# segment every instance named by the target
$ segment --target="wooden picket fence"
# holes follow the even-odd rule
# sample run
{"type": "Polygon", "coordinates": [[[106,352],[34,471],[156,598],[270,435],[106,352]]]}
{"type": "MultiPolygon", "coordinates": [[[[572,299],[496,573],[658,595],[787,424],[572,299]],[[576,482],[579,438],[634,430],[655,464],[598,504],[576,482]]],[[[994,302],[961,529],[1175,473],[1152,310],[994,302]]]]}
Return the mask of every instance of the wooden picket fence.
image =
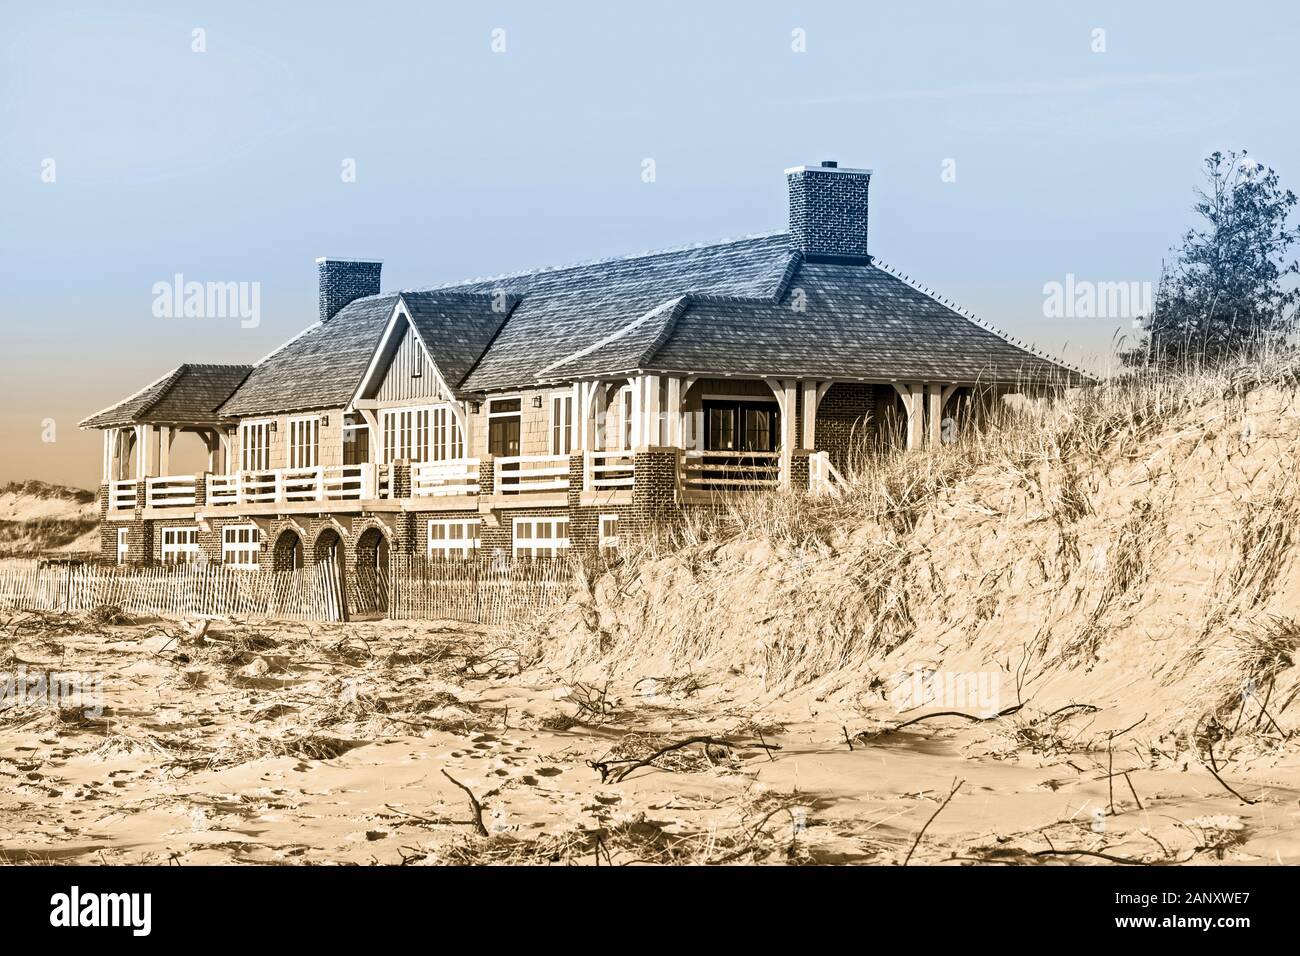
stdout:
{"type": "Polygon", "coordinates": [[[42,565],[35,561],[9,561],[0,563],[0,607],[46,610],[88,611],[103,606],[116,606],[131,614],[169,616],[236,616],[336,622],[341,616],[341,591],[337,571],[332,563],[324,562],[308,569],[272,572],[238,569],[223,565],[189,565],[144,567],[85,565],[42,565]]]}
{"type": "Polygon", "coordinates": [[[447,619],[489,624],[499,624],[524,620],[569,599],[578,585],[579,575],[574,563],[569,558],[509,558],[502,556],[475,556],[464,559],[428,559],[418,555],[392,554],[390,558],[388,617],[405,619],[447,619]]]}

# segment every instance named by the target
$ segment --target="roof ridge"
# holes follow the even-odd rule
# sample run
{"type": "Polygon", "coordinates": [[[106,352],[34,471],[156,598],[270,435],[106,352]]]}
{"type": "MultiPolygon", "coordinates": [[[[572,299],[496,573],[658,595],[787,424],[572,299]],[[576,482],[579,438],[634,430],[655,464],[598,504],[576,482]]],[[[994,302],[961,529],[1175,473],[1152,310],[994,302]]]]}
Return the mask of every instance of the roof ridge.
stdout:
{"type": "Polygon", "coordinates": [[[1038,357],[1068,369],[1092,381],[1097,380],[1094,375],[1059,357],[1051,355],[1033,343],[1024,342],[1001,329],[978,317],[963,307],[919,283],[878,258],[874,256],[871,264],[879,268],[903,282],[911,288],[919,292],[973,323],[996,335],[1011,344],[1038,357]]]}
{"type": "Polygon", "coordinates": [[[785,230],[777,232],[758,233],[712,241],[702,242],[617,256],[602,257],[574,262],[559,266],[547,266],[496,275],[475,277],[423,288],[401,290],[405,292],[453,292],[461,287],[488,282],[552,274],[600,265],[652,258],[679,253],[774,238],[789,235],[785,230]]]}

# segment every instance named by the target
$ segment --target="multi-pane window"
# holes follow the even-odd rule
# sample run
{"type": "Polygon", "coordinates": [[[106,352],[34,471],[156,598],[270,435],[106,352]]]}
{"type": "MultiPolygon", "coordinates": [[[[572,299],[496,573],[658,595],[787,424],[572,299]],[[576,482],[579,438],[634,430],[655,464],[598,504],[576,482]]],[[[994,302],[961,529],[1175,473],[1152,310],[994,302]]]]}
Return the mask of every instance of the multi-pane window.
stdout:
{"type": "Polygon", "coordinates": [[[459,459],[464,457],[464,442],[460,424],[451,408],[444,406],[431,409],[431,422],[430,445],[427,460],[438,461],[459,459]]]}
{"type": "Polygon", "coordinates": [[[268,470],[270,466],[270,455],[272,422],[268,420],[242,422],[240,429],[241,468],[246,471],[268,470]]]}
{"type": "Polygon", "coordinates": [[[224,564],[239,568],[255,568],[259,567],[260,543],[260,532],[255,525],[226,526],[222,532],[222,559],[224,564]]]}
{"type": "Polygon", "coordinates": [[[290,418],[288,424],[288,452],[289,468],[313,468],[319,464],[319,429],[320,419],[315,416],[290,418]]]}
{"type": "Polygon", "coordinates": [[[400,459],[416,462],[456,459],[464,457],[465,445],[463,432],[453,410],[446,405],[430,408],[389,409],[382,412],[381,421],[383,441],[383,461],[387,463],[400,459]]]}
{"type": "Polygon", "coordinates": [[[525,518],[514,518],[513,552],[516,557],[554,557],[569,548],[568,521],[567,517],[525,518]]]}
{"type": "Polygon", "coordinates": [[[428,523],[428,557],[433,558],[469,558],[480,545],[480,519],[431,519],[428,523]]]}
{"type": "Polygon", "coordinates": [[[128,528],[118,528],[116,535],[116,544],[117,548],[116,559],[116,563],[120,565],[126,564],[129,552],[128,528]]]}
{"type": "Polygon", "coordinates": [[[551,455],[567,455],[571,452],[573,445],[573,398],[572,393],[556,394],[551,397],[551,455]]]}
{"type": "Polygon", "coordinates": [[[619,516],[615,514],[602,514],[599,518],[599,528],[598,545],[601,550],[616,550],[619,545],[618,524],[619,516]]]}
{"type": "Polygon", "coordinates": [[[161,547],[161,557],[163,564],[170,565],[195,563],[199,560],[198,528],[163,528],[162,532],[161,547]]]}

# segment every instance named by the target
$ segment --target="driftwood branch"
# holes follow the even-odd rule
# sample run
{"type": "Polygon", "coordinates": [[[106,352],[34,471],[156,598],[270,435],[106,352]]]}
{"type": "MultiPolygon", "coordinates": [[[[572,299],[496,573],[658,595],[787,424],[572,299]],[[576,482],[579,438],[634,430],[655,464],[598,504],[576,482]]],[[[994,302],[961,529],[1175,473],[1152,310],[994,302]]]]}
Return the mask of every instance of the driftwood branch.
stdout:
{"type": "MultiPolygon", "coordinates": [[[[906,867],[929,826],[956,794],[965,779],[955,781],[951,791],[934,813],[926,822],[918,833],[902,864],[906,867]]],[[[1017,705],[1016,709],[1023,705],[1017,705]]]]}
{"type": "Polygon", "coordinates": [[[454,778],[444,769],[440,771],[446,778],[467,795],[470,803],[472,816],[472,823],[476,832],[481,836],[486,837],[490,835],[483,821],[483,806],[469,787],[454,778]]]}
{"type": "Polygon", "coordinates": [[[1020,703],[988,716],[979,716],[957,711],[948,711],[936,712],[920,716],[904,722],[894,727],[874,732],[864,731],[856,735],[860,739],[868,740],[901,730],[905,728],[927,720],[945,717],[955,717],[964,719],[971,722],[985,722],[995,720],[1015,713],[1021,710],[1026,704],[1020,703]]]}
{"type": "MultiPolygon", "coordinates": [[[[625,758],[588,761],[588,765],[600,773],[602,783],[620,783],[636,770],[651,765],[657,759],[667,754],[695,744],[703,744],[707,758],[707,747],[711,745],[721,747],[729,750],[736,749],[737,744],[724,739],[708,736],[695,736],[669,744],[642,758],[625,758]]],[[[768,751],[781,749],[779,745],[762,743],[757,745],[768,751]]]]}

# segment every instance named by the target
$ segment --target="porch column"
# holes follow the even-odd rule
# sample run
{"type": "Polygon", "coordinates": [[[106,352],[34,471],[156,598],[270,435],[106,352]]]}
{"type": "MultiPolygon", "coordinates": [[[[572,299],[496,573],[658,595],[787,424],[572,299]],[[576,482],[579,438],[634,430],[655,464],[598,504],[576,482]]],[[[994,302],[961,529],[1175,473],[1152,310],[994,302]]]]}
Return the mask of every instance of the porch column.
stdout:
{"type": "Polygon", "coordinates": [[[683,447],[683,416],[681,378],[675,376],[667,379],[666,444],[673,447],[683,447]]]}
{"type": "Polygon", "coordinates": [[[798,385],[796,380],[767,379],[766,382],[776,398],[780,415],[781,428],[780,441],[780,482],[783,487],[790,484],[792,455],[796,432],[796,408],[798,385]]]}
{"type": "Polygon", "coordinates": [[[583,398],[583,384],[575,381],[571,387],[570,432],[571,436],[570,453],[577,448],[581,448],[585,450],[587,446],[583,443],[582,424],[582,416],[584,407],[583,398]]]}
{"type": "Polygon", "coordinates": [[[647,375],[643,377],[645,385],[645,430],[643,436],[643,445],[657,447],[662,443],[661,432],[660,376],[655,375],[647,375]]]}
{"type": "Polygon", "coordinates": [[[927,387],[928,397],[928,441],[931,447],[936,447],[940,444],[941,434],[941,417],[943,400],[942,396],[943,388],[937,384],[931,384],[927,387]]]}
{"type": "Polygon", "coordinates": [[[632,423],[631,445],[633,450],[641,448],[645,445],[644,434],[644,376],[635,376],[630,379],[632,386],[632,407],[631,411],[632,423]]]}
{"type": "Polygon", "coordinates": [[[903,401],[907,415],[906,438],[906,449],[920,448],[924,441],[924,421],[923,386],[919,384],[906,384],[894,383],[894,387],[903,401]]]}
{"type": "Polygon", "coordinates": [[[101,464],[102,464],[102,483],[107,483],[112,480],[111,463],[111,441],[116,429],[105,429],[102,434],[103,444],[101,464]]]}
{"type": "Polygon", "coordinates": [[[158,476],[166,476],[170,474],[170,448],[176,431],[170,426],[164,426],[158,429],[159,439],[158,468],[158,476]]]}
{"type": "Polygon", "coordinates": [[[136,438],[137,478],[145,478],[153,475],[153,470],[156,464],[156,452],[153,446],[156,440],[157,430],[151,425],[144,424],[135,426],[136,438]]]}

